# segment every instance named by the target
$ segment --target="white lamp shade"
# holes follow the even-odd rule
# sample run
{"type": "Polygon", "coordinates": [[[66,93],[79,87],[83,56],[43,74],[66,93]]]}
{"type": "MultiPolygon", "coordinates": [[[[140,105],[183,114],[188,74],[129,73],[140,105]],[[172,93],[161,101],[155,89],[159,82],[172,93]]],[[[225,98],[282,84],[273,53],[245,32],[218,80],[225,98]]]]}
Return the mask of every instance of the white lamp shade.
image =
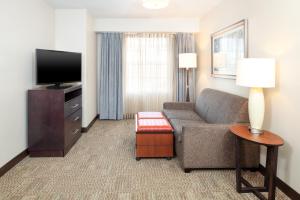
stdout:
{"type": "Polygon", "coordinates": [[[264,58],[245,58],[238,61],[237,69],[236,82],[237,85],[248,87],[269,88],[275,87],[275,61],[274,59],[264,58]]]}
{"type": "Polygon", "coordinates": [[[197,54],[195,53],[181,53],[183,54],[179,54],[179,68],[197,68],[197,54]]]}
{"type": "Polygon", "coordinates": [[[167,7],[169,4],[169,0],[143,0],[143,7],[147,8],[148,9],[161,9],[167,7]]]}

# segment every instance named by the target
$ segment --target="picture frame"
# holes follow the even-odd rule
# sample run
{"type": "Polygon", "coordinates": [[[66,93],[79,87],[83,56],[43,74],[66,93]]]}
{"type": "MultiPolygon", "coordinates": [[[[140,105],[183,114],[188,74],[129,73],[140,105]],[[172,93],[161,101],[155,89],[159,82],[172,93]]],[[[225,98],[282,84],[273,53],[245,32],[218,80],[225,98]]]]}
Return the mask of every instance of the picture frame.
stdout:
{"type": "Polygon", "coordinates": [[[242,58],[248,58],[248,21],[245,19],[237,22],[231,25],[216,32],[211,35],[211,76],[219,78],[236,79],[236,75],[237,61],[242,58]]]}

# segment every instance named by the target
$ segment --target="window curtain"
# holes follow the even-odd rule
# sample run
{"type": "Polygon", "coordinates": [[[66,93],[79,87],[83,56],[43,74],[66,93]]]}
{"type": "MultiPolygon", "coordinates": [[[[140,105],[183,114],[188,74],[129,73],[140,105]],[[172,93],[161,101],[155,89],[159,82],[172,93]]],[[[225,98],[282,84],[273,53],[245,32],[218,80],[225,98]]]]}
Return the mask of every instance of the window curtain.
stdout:
{"type": "MultiPolygon", "coordinates": [[[[193,33],[177,33],[175,36],[175,74],[176,80],[175,78],[176,88],[176,101],[181,102],[187,101],[186,100],[186,69],[179,68],[179,54],[182,53],[196,53],[196,42],[195,37],[193,33]]],[[[196,98],[195,93],[196,95],[196,69],[189,69],[189,88],[190,102],[194,102],[196,98]]]]}
{"type": "Polygon", "coordinates": [[[124,93],[124,118],[132,118],[134,114],[140,111],[161,111],[164,102],[175,100],[174,91],[174,34],[158,33],[133,33],[131,34],[126,34],[124,42],[124,55],[123,53],[124,61],[124,85],[123,89],[124,93]]]}
{"type": "Polygon", "coordinates": [[[100,119],[111,119],[118,120],[123,118],[122,87],[122,40],[123,36],[122,33],[98,33],[97,36],[98,50],[97,54],[98,80],[98,111],[100,119]]]}

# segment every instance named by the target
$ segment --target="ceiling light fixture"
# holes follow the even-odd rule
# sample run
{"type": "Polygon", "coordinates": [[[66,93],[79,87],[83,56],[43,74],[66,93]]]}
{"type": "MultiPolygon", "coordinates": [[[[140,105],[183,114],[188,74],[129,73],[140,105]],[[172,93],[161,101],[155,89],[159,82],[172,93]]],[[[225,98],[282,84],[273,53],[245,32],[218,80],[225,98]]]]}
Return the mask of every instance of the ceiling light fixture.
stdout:
{"type": "Polygon", "coordinates": [[[147,8],[148,9],[161,9],[167,7],[169,4],[169,0],[143,0],[143,7],[147,8]]]}

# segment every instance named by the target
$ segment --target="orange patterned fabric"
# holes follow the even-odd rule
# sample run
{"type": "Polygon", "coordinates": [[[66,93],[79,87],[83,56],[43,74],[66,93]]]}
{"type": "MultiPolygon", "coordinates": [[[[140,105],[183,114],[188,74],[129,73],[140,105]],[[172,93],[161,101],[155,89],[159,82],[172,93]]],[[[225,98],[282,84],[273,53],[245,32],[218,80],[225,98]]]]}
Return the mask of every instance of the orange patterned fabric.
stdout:
{"type": "Polygon", "coordinates": [[[141,119],[149,119],[160,118],[164,118],[164,115],[160,112],[139,112],[138,114],[138,118],[141,119]]]}
{"type": "Polygon", "coordinates": [[[136,116],[136,132],[169,132],[174,130],[166,118],[159,112],[149,112],[149,114],[145,113],[147,112],[141,112],[143,113],[138,113],[136,116]],[[155,117],[159,117],[157,116],[162,116],[162,118],[156,118],[155,117]],[[140,116],[144,117],[148,117],[146,118],[140,118],[140,116]],[[150,118],[151,114],[154,118],[150,118]]]}

